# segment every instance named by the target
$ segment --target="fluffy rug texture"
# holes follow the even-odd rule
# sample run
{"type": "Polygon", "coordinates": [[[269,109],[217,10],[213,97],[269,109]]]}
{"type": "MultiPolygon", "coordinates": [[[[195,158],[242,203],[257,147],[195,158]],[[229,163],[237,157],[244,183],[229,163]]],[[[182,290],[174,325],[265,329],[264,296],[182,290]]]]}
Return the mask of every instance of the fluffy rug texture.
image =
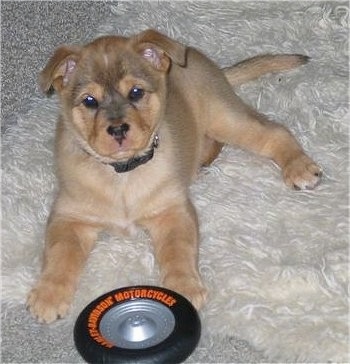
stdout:
{"type": "MultiPolygon", "coordinates": [[[[233,335],[247,340],[264,353],[270,361],[309,362],[348,362],[348,164],[348,5],[344,2],[246,2],[144,2],[123,2],[111,4],[112,17],[100,29],[99,35],[113,33],[129,34],[153,27],[185,43],[199,48],[223,67],[260,53],[299,53],[309,55],[312,59],[309,64],[287,73],[267,76],[236,89],[242,98],[265,114],[289,127],[307,151],[322,167],[324,172],[322,183],[314,191],[293,191],[284,186],[279,171],[273,163],[241,150],[226,147],[212,166],[202,170],[190,193],[199,215],[201,237],[199,269],[210,292],[208,303],[201,312],[203,329],[214,334],[233,335]]],[[[10,307],[24,302],[27,293],[39,274],[45,224],[55,193],[53,146],[55,124],[58,112],[58,100],[54,97],[50,99],[33,99],[30,111],[18,118],[17,125],[8,128],[2,142],[2,205],[3,211],[2,234],[2,300],[10,307]]],[[[73,320],[84,306],[98,295],[123,285],[158,283],[158,268],[153,256],[151,243],[142,231],[135,237],[126,239],[102,234],[81,279],[69,320],[73,320]]]]}

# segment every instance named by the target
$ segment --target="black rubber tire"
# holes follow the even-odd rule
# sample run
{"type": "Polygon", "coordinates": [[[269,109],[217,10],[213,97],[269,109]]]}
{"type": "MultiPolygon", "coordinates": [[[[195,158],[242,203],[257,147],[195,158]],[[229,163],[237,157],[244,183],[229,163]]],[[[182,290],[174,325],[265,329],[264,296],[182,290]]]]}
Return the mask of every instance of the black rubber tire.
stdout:
{"type": "Polygon", "coordinates": [[[76,322],[74,330],[74,339],[77,350],[87,363],[117,363],[162,364],[181,363],[193,352],[199,341],[201,330],[201,325],[198,313],[191,303],[185,298],[177,293],[167,289],[153,286],[132,286],[114,290],[101,296],[89,304],[81,313],[76,322]],[[114,343],[109,342],[101,333],[100,328],[100,323],[104,316],[111,310],[122,304],[131,304],[148,301],[152,300],[169,309],[173,315],[175,320],[174,328],[164,340],[157,344],[146,348],[128,349],[121,347],[114,343]]]}

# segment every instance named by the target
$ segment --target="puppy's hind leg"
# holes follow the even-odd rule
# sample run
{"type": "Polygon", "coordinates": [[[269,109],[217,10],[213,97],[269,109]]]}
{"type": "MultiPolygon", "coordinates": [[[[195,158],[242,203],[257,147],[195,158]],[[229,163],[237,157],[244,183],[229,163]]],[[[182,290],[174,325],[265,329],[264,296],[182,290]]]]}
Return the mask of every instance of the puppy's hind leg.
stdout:
{"type": "Polygon", "coordinates": [[[97,228],[79,221],[71,221],[61,217],[53,216],[48,226],[42,273],[38,282],[28,295],[27,306],[31,313],[35,317],[41,322],[50,323],[66,315],[73,299],[76,287],[80,273],[93,246],[97,236],[97,228]]]}
{"type": "Polygon", "coordinates": [[[291,133],[283,126],[275,122],[269,120],[243,103],[233,92],[230,100],[226,100],[226,103],[222,102],[218,103],[213,107],[212,112],[211,122],[207,131],[207,135],[219,142],[237,146],[248,150],[271,159],[282,169],[282,173],[284,180],[287,185],[296,189],[313,189],[319,182],[321,174],[321,169],[313,160],[306,155],[302,148],[291,133]]]}

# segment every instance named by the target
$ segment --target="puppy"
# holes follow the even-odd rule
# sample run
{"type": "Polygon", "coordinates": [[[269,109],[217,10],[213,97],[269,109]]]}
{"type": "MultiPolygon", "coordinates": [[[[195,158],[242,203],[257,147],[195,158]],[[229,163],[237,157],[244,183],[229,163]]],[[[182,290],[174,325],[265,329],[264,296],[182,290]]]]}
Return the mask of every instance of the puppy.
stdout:
{"type": "Polygon", "coordinates": [[[196,49],[187,47],[153,30],[148,30],[132,37],[105,36],[81,47],[62,46],[58,48],[41,73],[40,84],[45,92],[55,91],[60,95],[61,111],[57,128],[56,149],[59,190],[48,221],[43,266],[40,278],[28,296],[28,306],[32,314],[41,322],[49,323],[66,315],[74,295],[80,274],[99,232],[106,230],[114,232],[127,232],[136,226],[147,230],[153,242],[155,255],[160,266],[162,285],[185,295],[198,310],[205,302],[206,292],[197,269],[198,225],[196,213],[188,195],[188,187],[201,166],[210,164],[219,153],[223,144],[235,145],[271,159],[281,168],[284,181],[289,186],[299,189],[314,188],[320,180],[321,170],[304,152],[291,133],[282,126],[269,120],[244,104],[232,90],[232,86],[242,83],[266,73],[293,68],[306,62],[308,58],[296,55],[256,57],[223,71],[196,49]]]}

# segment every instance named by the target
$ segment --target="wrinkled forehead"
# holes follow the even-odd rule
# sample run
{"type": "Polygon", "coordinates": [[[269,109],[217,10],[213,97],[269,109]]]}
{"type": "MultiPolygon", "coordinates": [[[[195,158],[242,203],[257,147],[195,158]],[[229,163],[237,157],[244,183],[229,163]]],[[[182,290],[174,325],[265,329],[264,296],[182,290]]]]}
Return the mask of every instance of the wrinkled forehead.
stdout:
{"type": "Polygon", "coordinates": [[[130,76],[137,79],[141,79],[151,85],[156,82],[156,78],[150,67],[149,63],[146,61],[130,47],[127,38],[113,36],[109,36],[97,40],[84,47],[79,63],[80,75],[86,82],[94,82],[106,85],[111,84],[115,85],[126,76],[130,76]]]}

